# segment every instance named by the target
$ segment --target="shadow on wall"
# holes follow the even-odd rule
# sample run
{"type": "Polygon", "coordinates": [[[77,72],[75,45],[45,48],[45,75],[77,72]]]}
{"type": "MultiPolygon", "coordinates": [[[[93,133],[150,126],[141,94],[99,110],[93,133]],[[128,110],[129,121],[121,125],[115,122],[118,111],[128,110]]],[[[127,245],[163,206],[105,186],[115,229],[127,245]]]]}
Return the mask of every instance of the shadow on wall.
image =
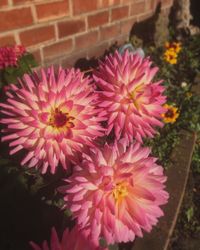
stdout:
{"type": "Polygon", "coordinates": [[[135,23],[132,28],[130,32],[130,37],[129,37],[131,40],[131,37],[135,36],[142,40],[144,45],[150,44],[154,44],[154,37],[156,30],[156,24],[158,20],[160,12],[161,12],[161,2],[159,2],[156,8],[154,15],[149,18],[145,19],[145,20],[138,23],[138,22],[135,23]]]}
{"type": "Polygon", "coordinates": [[[200,29],[200,1],[198,0],[190,0],[190,10],[193,17],[193,20],[191,20],[191,24],[199,27],[200,29]]]}

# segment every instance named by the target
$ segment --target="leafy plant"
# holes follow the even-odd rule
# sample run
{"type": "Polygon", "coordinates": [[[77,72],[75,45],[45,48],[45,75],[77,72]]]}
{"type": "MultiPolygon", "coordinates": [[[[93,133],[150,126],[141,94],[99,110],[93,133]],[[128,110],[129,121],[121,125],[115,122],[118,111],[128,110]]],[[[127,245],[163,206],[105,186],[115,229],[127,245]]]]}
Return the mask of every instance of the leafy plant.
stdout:
{"type": "MultiPolygon", "coordinates": [[[[25,51],[25,47],[24,50],[24,51],[20,56],[16,54],[14,60],[16,60],[16,63],[13,63],[11,60],[11,64],[8,60],[7,64],[9,65],[5,65],[1,67],[0,68],[0,87],[2,87],[7,85],[10,83],[16,83],[18,78],[20,78],[26,73],[30,73],[32,72],[32,68],[37,66],[37,62],[35,60],[34,56],[30,53],[25,51]]],[[[8,49],[14,49],[10,51],[13,52],[14,50],[16,46],[8,49]]],[[[4,60],[3,56],[2,55],[2,60],[4,60]]],[[[2,50],[4,49],[5,51],[5,48],[1,48],[2,50]]]]}
{"type": "Polygon", "coordinates": [[[188,222],[190,222],[193,217],[194,213],[194,209],[192,205],[191,207],[188,208],[186,212],[186,214],[188,222]]]}

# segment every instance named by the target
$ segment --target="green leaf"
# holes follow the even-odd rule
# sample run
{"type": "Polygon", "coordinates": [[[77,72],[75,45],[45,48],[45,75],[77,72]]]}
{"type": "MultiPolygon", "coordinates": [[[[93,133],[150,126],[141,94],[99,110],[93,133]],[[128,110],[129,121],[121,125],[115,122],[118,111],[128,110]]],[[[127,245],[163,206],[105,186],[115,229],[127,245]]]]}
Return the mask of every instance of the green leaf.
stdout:
{"type": "Polygon", "coordinates": [[[25,54],[22,58],[21,56],[21,60],[25,62],[25,63],[29,65],[29,67],[34,67],[38,66],[38,65],[33,55],[29,53],[25,54]]]}
{"type": "Polygon", "coordinates": [[[119,250],[118,245],[116,244],[112,245],[109,245],[108,249],[109,247],[109,250],[119,250]]]}
{"type": "Polygon", "coordinates": [[[100,237],[99,242],[100,247],[104,248],[107,247],[107,244],[105,239],[101,238],[100,237]]]}
{"type": "Polygon", "coordinates": [[[193,217],[194,213],[194,211],[193,206],[189,208],[186,212],[186,214],[188,222],[190,222],[193,217]]]}
{"type": "Polygon", "coordinates": [[[9,73],[8,71],[5,71],[4,74],[3,78],[4,77],[5,84],[4,85],[12,83],[17,83],[17,78],[18,76],[16,72],[14,71],[11,72],[13,73],[9,73]]]}
{"type": "Polygon", "coordinates": [[[70,217],[72,216],[72,213],[70,209],[66,208],[64,212],[65,216],[70,217]]]}

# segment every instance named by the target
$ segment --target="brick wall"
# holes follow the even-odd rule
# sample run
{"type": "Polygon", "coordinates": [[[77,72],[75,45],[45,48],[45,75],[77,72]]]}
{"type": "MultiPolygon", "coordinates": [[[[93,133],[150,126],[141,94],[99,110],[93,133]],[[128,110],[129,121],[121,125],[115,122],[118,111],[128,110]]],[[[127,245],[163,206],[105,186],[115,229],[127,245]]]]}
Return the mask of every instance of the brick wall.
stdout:
{"type": "MultiPolygon", "coordinates": [[[[106,48],[115,41],[122,42],[127,39],[131,28],[136,21],[143,20],[152,15],[159,0],[0,0],[0,46],[9,45],[16,43],[25,45],[29,51],[33,52],[40,63],[45,64],[56,63],[66,65],[73,64],[78,58],[88,56],[88,57],[97,56],[103,53],[106,48]]],[[[171,7],[173,0],[161,0],[163,12],[171,7]]]]}

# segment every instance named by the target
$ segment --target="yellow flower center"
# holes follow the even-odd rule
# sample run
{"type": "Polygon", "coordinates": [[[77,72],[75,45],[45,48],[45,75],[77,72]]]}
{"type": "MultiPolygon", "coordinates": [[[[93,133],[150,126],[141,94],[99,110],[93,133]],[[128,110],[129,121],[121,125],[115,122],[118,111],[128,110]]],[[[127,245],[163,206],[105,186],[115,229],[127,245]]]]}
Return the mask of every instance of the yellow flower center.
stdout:
{"type": "Polygon", "coordinates": [[[137,94],[142,93],[143,89],[143,85],[145,84],[140,84],[140,85],[136,87],[133,91],[129,93],[129,97],[135,106],[138,111],[139,107],[138,100],[140,98],[137,98],[137,94]]]}
{"type": "Polygon", "coordinates": [[[125,197],[128,195],[127,184],[125,183],[117,183],[115,187],[112,192],[113,196],[114,196],[115,202],[119,202],[125,197]]]}
{"type": "Polygon", "coordinates": [[[64,113],[60,110],[57,107],[51,114],[48,122],[49,124],[50,125],[55,128],[61,128],[65,126],[70,127],[70,128],[75,126],[74,125],[71,121],[72,120],[74,120],[74,117],[69,116],[69,114],[68,113],[64,113]]]}
{"type": "Polygon", "coordinates": [[[164,107],[165,108],[168,110],[163,114],[162,115],[163,119],[165,123],[174,123],[177,119],[179,116],[178,108],[165,104],[164,107]]]}
{"type": "Polygon", "coordinates": [[[172,109],[168,109],[166,113],[165,112],[165,117],[173,118],[174,117],[174,113],[172,109]]]}

